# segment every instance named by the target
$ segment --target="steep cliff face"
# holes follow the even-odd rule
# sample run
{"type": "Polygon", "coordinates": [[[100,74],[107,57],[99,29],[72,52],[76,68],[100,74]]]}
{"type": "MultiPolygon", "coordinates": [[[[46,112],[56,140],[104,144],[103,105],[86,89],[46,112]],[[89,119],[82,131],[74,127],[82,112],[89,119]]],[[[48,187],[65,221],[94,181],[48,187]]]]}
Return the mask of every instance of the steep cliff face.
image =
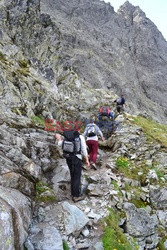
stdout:
{"type": "MultiPolygon", "coordinates": [[[[105,88],[114,91],[116,94],[125,93],[128,102],[129,112],[144,112],[160,121],[165,122],[167,102],[166,98],[167,84],[166,80],[167,44],[163,37],[156,27],[145,15],[139,8],[133,6],[127,1],[116,14],[111,5],[98,0],[80,0],[66,1],[41,0],[25,1],[14,1],[2,2],[0,7],[1,11],[1,48],[2,56],[10,58],[15,61],[14,65],[20,61],[27,60],[27,65],[21,65],[29,70],[30,83],[35,73],[36,80],[42,79],[47,82],[52,93],[57,93],[58,89],[60,94],[64,95],[63,89],[58,87],[68,81],[68,77],[71,71],[77,73],[79,79],[83,79],[90,83],[94,88],[105,88]]],[[[59,109],[55,105],[55,100],[53,100],[50,105],[49,110],[52,116],[56,117],[52,109],[59,109]]],[[[41,83],[41,88],[45,88],[45,84],[41,83]]],[[[35,105],[30,100],[30,106],[35,105]]],[[[1,84],[5,78],[2,76],[1,84]]]]}

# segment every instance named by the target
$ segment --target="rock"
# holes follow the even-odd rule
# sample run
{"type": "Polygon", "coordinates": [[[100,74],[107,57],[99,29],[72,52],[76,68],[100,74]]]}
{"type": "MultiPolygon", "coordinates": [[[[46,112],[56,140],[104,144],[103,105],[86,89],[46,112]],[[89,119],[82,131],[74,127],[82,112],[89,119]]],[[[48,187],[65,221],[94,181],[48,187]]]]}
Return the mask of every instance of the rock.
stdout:
{"type": "Polygon", "coordinates": [[[151,180],[158,180],[158,177],[155,170],[149,170],[149,172],[147,176],[148,179],[151,180]]]}
{"type": "MultiPolygon", "coordinates": [[[[126,210],[127,220],[126,224],[127,228],[127,231],[131,236],[140,238],[143,237],[147,238],[148,237],[152,235],[156,238],[156,243],[157,245],[158,233],[157,235],[158,220],[157,216],[155,214],[151,215],[144,209],[142,208],[137,209],[133,204],[129,203],[125,203],[124,206],[125,212],[126,210]]],[[[154,247],[156,246],[155,244],[154,247]]]]}
{"type": "Polygon", "coordinates": [[[92,210],[89,214],[88,212],[88,217],[94,220],[95,223],[97,223],[100,218],[101,220],[101,215],[93,212],[92,210]]]}
{"type": "Polygon", "coordinates": [[[72,233],[73,234],[80,233],[80,232],[83,228],[89,221],[88,217],[79,209],[75,206],[74,205],[70,205],[68,202],[63,202],[62,205],[64,212],[64,221],[66,229],[67,236],[68,235],[72,233]]]}
{"type": "Polygon", "coordinates": [[[56,194],[59,192],[59,185],[60,187],[63,183],[65,186],[65,184],[70,182],[70,173],[67,165],[64,159],[60,159],[57,163],[57,165],[54,171],[54,175],[52,179],[53,187],[54,190],[56,194]]]}
{"type": "Polygon", "coordinates": [[[41,178],[41,167],[35,164],[35,163],[31,161],[27,163],[23,166],[23,167],[29,175],[36,179],[36,180],[40,180],[41,178]]]}
{"type": "Polygon", "coordinates": [[[0,213],[0,222],[1,220],[0,227],[1,234],[0,237],[0,249],[5,249],[6,247],[7,241],[8,243],[8,247],[13,250],[16,246],[19,249],[23,250],[24,249],[23,245],[28,233],[28,229],[30,225],[32,217],[31,203],[30,202],[28,198],[15,189],[7,188],[1,186],[0,189],[0,202],[1,206],[0,213]],[[18,238],[17,242],[15,242],[15,238],[18,238]],[[15,228],[12,227],[14,226],[15,228]]]}
{"type": "Polygon", "coordinates": [[[89,235],[89,231],[86,227],[83,231],[82,229],[82,233],[84,237],[88,237],[89,235]]]}
{"type": "Polygon", "coordinates": [[[28,239],[26,240],[25,245],[27,248],[29,250],[37,249],[38,250],[42,249],[46,250],[50,249],[51,250],[62,250],[63,248],[62,239],[58,231],[55,227],[41,224],[38,224],[31,229],[31,233],[32,232],[28,239]]]}
{"type": "Polygon", "coordinates": [[[161,188],[157,186],[151,186],[150,189],[150,199],[151,203],[153,206],[154,207],[158,209],[165,209],[167,206],[167,191],[166,187],[162,188],[161,188]]]}
{"type": "Polygon", "coordinates": [[[94,247],[94,250],[104,250],[103,243],[101,242],[97,242],[94,247]]]}
{"type": "Polygon", "coordinates": [[[167,212],[166,211],[158,210],[157,213],[157,215],[161,224],[165,227],[166,227],[167,223],[167,212]]]}

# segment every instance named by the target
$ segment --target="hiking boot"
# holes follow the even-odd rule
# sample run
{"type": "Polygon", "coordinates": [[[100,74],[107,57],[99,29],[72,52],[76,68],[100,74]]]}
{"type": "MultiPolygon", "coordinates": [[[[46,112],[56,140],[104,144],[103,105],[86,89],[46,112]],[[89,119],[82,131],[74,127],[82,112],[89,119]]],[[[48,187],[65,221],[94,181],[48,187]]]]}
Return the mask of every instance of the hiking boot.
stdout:
{"type": "Polygon", "coordinates": [[[85,170],[89,170],[86,168],[87,167],[83,165],[82,168],[85,170]]]}
{"type": "Polygon", "coordinates": [[[75,202],[77,202],[82,200],[86,197],[83,195],[82,195],[78,197],[74,197],[71,199],[75,202]]]}
{"type": "Polygon", "coordinates": [[[97,167],[95,163],[92,163],[91,165],[95,171],[96,169],[97,171],[97,167]]]}

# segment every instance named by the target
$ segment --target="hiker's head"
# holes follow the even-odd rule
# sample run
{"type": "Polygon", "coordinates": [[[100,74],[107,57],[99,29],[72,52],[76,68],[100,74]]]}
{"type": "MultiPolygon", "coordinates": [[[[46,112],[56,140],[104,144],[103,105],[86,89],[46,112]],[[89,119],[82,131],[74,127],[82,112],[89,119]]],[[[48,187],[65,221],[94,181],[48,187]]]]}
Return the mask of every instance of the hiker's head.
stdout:
{"type": "Polygon", "coordinates": [[[94,123],[95,121],[94,117],[90,117],[89,119],[89,123],[94,123]]]}

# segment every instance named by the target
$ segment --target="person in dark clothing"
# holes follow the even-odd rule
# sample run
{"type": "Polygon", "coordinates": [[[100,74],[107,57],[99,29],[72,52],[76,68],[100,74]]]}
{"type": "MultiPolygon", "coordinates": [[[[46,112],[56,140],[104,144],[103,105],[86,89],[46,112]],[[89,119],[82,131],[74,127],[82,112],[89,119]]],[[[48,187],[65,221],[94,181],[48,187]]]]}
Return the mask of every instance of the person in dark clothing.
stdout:
{"type": "Polygon", "coordinates": [[[125,98],[123,94],[119,97],[115,99],[117,100],[114,100],[114,103],[116,103],[116,109],[118,113],[122,113],[120,112],[124,111],[125,103],[125,98]]]}
{"type": "MultiPolygon", "coordinates": [[[[82,156],[84,156],[86,161],[87,166],[89,167],[90,165],[89,161],[88,156],[85,139],[82,135],[79,135],[80,139],[81,147],[81,153],[78,153],[69,158],[66,158],[66,162],[68,166],[70,171],[71,181],[71,190],[72,200],[75,202],[79,201],[84,199],[84,196],[80,194],[80,184],[81,180],[82,164],[82,156]]],[[[60,134],[56,134],[56,138],[58,141],[58,145],[61,146],[62,146],[63,142],[63,139],[61,135],[60,134]]]]}
{"type": "Polygon", "coordinates": [[[110,111],[112,110],[108,107],[100,107],[98,116],[98,120],[103,120],[104,116],[106,119],[106,117],[110,119],[114,119],[114,115],[113,111],[110,111]]]}

